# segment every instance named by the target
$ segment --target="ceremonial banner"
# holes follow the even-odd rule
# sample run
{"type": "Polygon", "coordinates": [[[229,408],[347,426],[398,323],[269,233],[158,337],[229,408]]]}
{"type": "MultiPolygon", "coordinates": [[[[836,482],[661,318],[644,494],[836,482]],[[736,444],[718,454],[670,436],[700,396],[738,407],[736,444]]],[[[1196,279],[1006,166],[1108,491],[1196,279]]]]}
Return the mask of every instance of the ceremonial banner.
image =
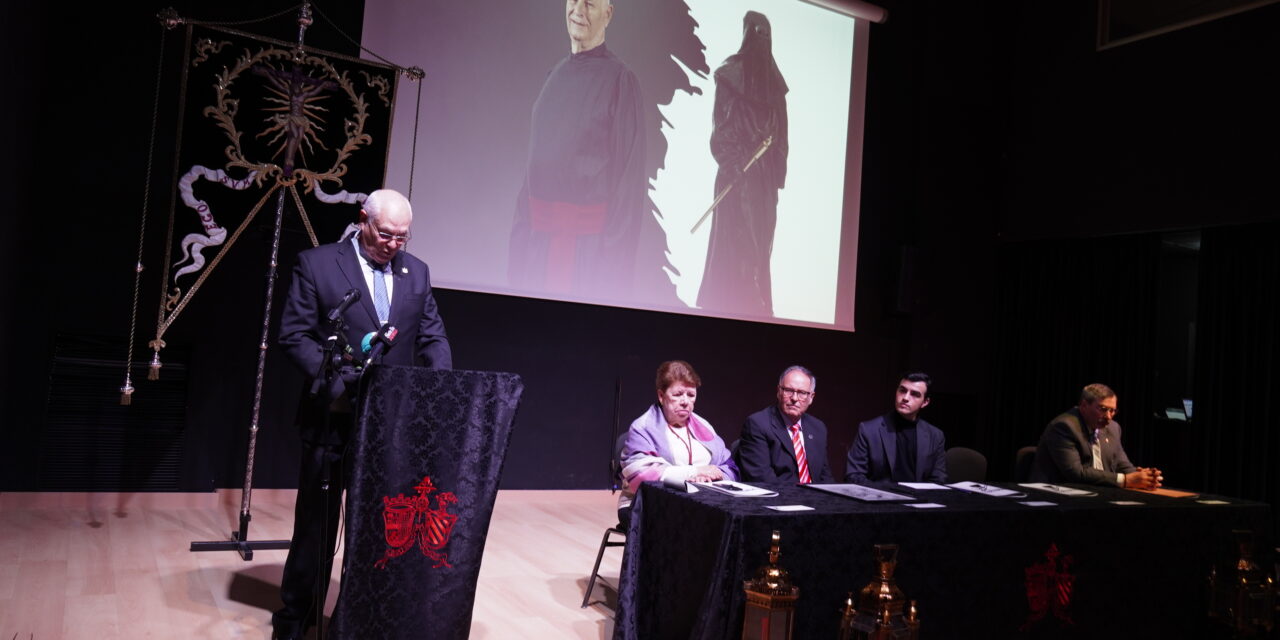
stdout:
{"type": "Polygon", "coordinates": [[[523,389],[521,377],[508,373],[432,370],[418,367],[374,366],[362,388],[364,397],[348,456],[350,475],[346,499],[345,550],[340,592],[329,631],[335,639],[465,639],[469,635],[475,592],[487,532],[513,423],[523,389]]]}
{"type": "Polygon", "coordinates": [[[345,225],[355,221],[357,207],[367,193],[383,186],[397,70],[392,67],[210,26],[188,25],[182,73],[182,91],[177,140],[178,148],[170,222],[163,267],[163,288],[155,338],[149,343],[155,354],[151,376],[158,375],[165,332],[254,219],[269,228],[277,212],[281,190],[285,190],[286,226],[306,231],[311,245],[336,241],[345,225]]]}

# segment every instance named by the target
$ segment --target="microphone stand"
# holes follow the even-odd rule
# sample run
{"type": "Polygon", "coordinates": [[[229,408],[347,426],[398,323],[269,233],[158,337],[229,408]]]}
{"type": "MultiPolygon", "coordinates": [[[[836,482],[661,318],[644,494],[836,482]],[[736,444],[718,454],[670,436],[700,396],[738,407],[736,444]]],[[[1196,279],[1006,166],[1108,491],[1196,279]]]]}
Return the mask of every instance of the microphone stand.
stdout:
{"type": "Polygon", "coordinates": [[[312,399],[316,398],[323,389],[327,389],[331,384],[333,375],[338,371],[336,352],[345,351],[345,344],[343,350],[338,348],[338,342],[346,342],[342,339],[346,334],[346,323],[340,314],[332,320],[330,327],[330,334],[324,342],[321,361],[313,378],[313,382],[309,394],[312,399]]]}
{"type": "MultiPolygon", "coordinates": [[[[316,581],[312,606],[315,611],[317,640],[324,640],[324,611],[329,580],[332,570],[332,555],[329,542],[329,512],[333,478],[333,462],[327,454],[321,464],[322,473],[321,477],[322,525],[318,550],[316,581]]],[[[313,399],[321,396],[321,392],[331,388],[335,376],[341,376],[340,360],[347,349],[346,333],[347,325],[340,313],[333,318],[330,325],[331,333],[325,341],[321,359],[310,393],[313,399]]],[[[322,433],[329,435],[332,423],[332,412],[330,407],[324,407],[322,422],[322,433]]],[[[330,398],[327,393],[322,397],[331,404],[340,398],[330,398]]],[[[351,395],[355,396],[355,390],[343,390],[351,395]]],[[[342,452],[345,457],[345,445],[342,452]]]]}

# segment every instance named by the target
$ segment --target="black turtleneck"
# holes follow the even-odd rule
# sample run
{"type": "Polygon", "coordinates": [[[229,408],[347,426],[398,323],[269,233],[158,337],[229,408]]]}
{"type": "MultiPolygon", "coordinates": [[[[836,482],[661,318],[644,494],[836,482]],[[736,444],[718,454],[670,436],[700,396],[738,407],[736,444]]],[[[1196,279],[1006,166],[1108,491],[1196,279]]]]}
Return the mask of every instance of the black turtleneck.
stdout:
{"type": "Polygon", "coordinates": [[[919,479],[916,468],[917,454],[917,421],[904,419],[898,412],[894,411],[891,415],[891,424],[896,436],[896,458],[894,466],[893,480],[897,482],[913,482],[919,479]]]}

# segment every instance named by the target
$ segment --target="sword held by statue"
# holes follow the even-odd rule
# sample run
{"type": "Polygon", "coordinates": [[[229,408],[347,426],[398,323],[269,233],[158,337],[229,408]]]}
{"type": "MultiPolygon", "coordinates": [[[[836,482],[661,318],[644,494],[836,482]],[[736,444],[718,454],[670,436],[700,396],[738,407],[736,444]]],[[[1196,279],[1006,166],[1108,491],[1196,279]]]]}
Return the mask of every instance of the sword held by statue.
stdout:
{"type": "Polygon", "coordinates": [[[752,157],[747,161],[737,179],[736,179],[719,192],[709,207],[693,226],[690,231],[691,234],[696,232],[724,198],[742,178],[746,172],[769,148],[772,142],[773,136],[769,135],[762,142],[752,157]]]}

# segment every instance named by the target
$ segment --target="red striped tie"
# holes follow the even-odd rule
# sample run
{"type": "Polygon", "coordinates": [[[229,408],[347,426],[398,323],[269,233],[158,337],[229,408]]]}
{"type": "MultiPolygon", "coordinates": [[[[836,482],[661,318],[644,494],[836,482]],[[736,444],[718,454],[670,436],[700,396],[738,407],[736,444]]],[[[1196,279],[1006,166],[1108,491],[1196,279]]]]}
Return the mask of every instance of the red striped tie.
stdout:
{"type": "Polygon", "coordinates": [[[811,483],[811,479],[803,441],[799,424],[798,423],[790,428],[792,442],[799,472],[799,480],[801,484],[807,484],[811,483]]]}

